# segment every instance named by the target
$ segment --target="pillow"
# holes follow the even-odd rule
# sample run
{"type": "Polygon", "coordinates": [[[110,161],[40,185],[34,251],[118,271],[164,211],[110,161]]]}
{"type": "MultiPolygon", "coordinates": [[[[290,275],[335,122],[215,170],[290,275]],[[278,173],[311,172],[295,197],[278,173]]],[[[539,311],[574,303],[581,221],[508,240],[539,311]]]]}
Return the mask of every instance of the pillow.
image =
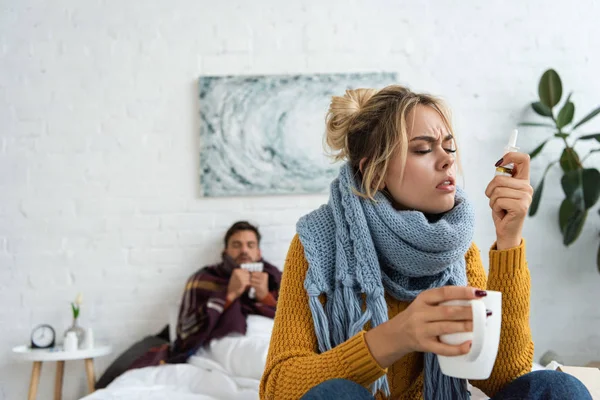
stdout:
{"type": "Polygon", "coordinates": [[[255,379],[259,380],[264,370],[273,326],[273,319],[256,315],[249,315],[247,318],[247,331],[246,335],[232,334],[219,339],[212,340],[208,346],[199,350],[195,355],[208,358],[220,364],[227,372],[233,376],[255,379]]]}
{"type": "Polygon", "coordinates": [[[270,339],[273,328],[274,320],[270,318],[258,315],[248,315],[247,320],[247,327],[246,336],[268,336],[270,339]]]}

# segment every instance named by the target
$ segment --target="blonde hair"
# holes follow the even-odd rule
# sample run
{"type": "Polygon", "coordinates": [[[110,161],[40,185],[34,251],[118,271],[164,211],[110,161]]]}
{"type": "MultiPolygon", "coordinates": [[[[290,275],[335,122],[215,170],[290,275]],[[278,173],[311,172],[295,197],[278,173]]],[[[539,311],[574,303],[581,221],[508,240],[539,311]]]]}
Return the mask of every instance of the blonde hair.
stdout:
{"type": "Polygon", "coordinates": [[[409,130],[407,126],[407,120],[410,113],[419,104],[431,107],[438,112],[450,133],[454,135],[451,124],[451,113],[442,100],[427,94],[414,93],[404,86],[392,85],[378,91],[374,89],[362,89],[346,90],[345,96],[333,96],[326,118],[326,143],[330,150],[330,154],[335,161],[348,160],[356,173],[361,174],[362,180],[361,196],[373,200],[376,192],[383,182],[391,157],[400,151],[402,167],[405,165],[409,139],[409,130]],[[365,158],[364,165],[360,165],[365,158]]]}

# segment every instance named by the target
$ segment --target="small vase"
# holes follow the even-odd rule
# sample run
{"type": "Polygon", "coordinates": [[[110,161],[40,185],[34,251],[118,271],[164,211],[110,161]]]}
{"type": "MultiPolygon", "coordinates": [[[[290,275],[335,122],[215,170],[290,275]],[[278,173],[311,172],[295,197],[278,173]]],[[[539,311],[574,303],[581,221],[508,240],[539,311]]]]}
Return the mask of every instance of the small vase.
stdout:
{"type": "Polygon", "coordinates": [[[77,339],[78,347],[81,348],[85,338],[85,329],[79,326],[77,317],[76,319],[75,317],[73,320],[72,326],[68,328],[66,332],[65,333],[65,337],[70,332],[75,332],[77,339]]]}

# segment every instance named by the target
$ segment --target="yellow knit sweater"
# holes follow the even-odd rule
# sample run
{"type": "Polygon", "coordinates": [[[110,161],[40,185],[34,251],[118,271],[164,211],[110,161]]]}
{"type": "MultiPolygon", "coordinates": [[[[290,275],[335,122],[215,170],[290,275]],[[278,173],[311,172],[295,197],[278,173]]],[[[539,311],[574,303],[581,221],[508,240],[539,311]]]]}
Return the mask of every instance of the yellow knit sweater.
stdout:
{"type": "MultiPolygon", "coordinates": [[[[419,399],[423,397],[423,353],[409,353],[387,369],[382,369],[371,355],[364,339],[365,330],[324,354],[319,353],[307,294],[303,286],[308,267],[302,244],[296,234],[291,244],[285,264],[267,362],[260,386],[260,399],[298,399],[311,388],[327,380],[335,378],[346,378],[367,387],[382,375],[387,373],[392,399],[419,399]]],[[[501,251],[490,249],[489,280],[485,273],[478,248],[473,244],[465,255],[468,281],[470,286],[503,292],[502,328],[499,349],[494,368],[488,380],[470,382],[489,396],[493,395],[506,384],[531,370],[533,357],[533,345],[529,325],[530,277],[525,258],[525,246],[523,242],[519,247],[501,251]]],[[[409,303],[398,301],[386,295],[390,319],[407,308],[409,303]]],[[[383,395],[380,391],[376,397],[383,400],[383,395]]]]}

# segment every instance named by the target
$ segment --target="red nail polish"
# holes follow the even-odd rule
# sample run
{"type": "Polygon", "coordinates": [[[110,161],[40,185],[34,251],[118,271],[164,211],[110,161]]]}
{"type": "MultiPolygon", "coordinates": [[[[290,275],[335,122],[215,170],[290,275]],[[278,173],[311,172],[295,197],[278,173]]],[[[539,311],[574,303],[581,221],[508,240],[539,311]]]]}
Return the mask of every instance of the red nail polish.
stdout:
{"type": "Polygon", "coordinates": [[[492,315],[492,310],[487,309],[486,312],[486,316],[488,317],[492,315]]]}
{"type": "Polygon", "coordinates": [[[487,296],[487,292],[484,290],[476,290],[475,293],[476,296],[479,297],[483,297],[487,296]]]}
{"type": "Polygon", "coordinates": [[[502,158],[496,162],[495,167],[497,167],[501,166],[503,162],[503,158],[502,158]]]}

